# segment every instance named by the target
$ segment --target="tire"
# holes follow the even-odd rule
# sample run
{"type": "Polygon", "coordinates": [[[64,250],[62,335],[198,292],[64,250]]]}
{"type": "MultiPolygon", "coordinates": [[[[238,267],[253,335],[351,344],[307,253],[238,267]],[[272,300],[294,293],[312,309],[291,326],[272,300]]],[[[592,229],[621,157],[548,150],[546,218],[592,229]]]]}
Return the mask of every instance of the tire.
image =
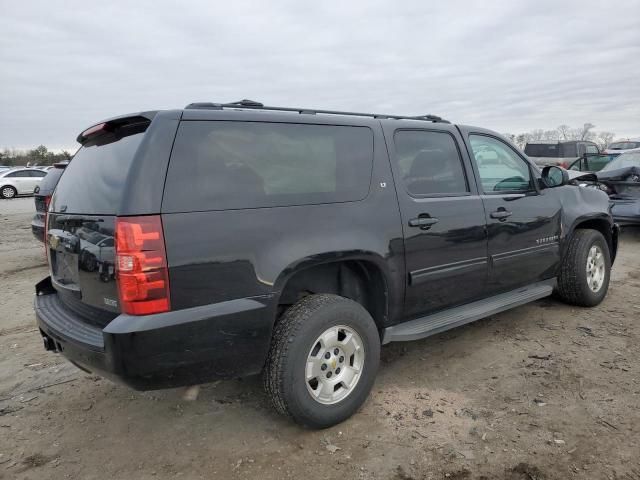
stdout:
{"type": "Polygon", "coordinates": [[[10,186],[4,186],[0,188],[0,198],[8,199],[13,198],[17,195],[17,191],[14,187],[9,185],[10,186]]]}
{"type": "Polygon", "coordinates": [[[275,326],[270,349],[263,376],[265,390],[276,410],[304,426],[317,429],[330,427],[343,421],[353,415],[366,399],[373,385],[379,364],[380,342],[378,330],[371,316],[360,304],[340,296],[328,294],[317,294],[305,297],[287,310],[275,326]],[[360,345],[361,349],[354,349],[354,345],[360,345]],[[332,358],[324,357],[328,353],[332,358]],[[310,380],[307,375],[314,376],[310,380]]]}
{"type": "Polygon", "coordinates": [[[570,239],[562,263],[556,293],[565,302],[576,306],[591,307],[600,304],[606,295],[609,285],[611,266],[609,247],[603,235],[599,231],[588,229],[577,229],[570,239]],[[599,251],[601,257],[596,256],[599,251]],[[593,256],[595,251],[596,257],[593,256]]]}

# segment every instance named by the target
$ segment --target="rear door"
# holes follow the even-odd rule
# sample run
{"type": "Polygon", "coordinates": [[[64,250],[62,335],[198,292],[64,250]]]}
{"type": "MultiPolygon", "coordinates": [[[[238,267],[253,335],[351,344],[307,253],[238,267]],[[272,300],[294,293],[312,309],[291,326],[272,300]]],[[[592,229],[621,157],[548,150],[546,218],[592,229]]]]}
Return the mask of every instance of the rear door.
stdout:
{"type": "Polygon", "coordinates": [[[405,316],[412,317],[427,314],[447,307],[472,301],[482,296],[487,277],[487,238],[483,205],[471,177],[469,161],[457,130],[451,125],[438,125],[431,128],[394,128],[393,124],[385,124],[385,135],[390,152],[403,225],[407,278],[405,302],[405,316]]]}
{"type": "Polygon", "coordinates": [[[30,176],[27,170],[18,170],[8,174],[4,177],[10,179],[11,184],[15,187],[18,194],[25,194],[32,193],[33,189],[29,191],[31,181],[30,176]]]}
{"type": "Polygon", "coordinates": [[[539,190],[537,183],[537,171],[514,148],[500,138],[481,132],[475,132],[462,128],[474,161],[474,166],[486,213],[490,264],[488,290],[494,294],[555,276],[560,260],[559,241],[561,230],[561,203],[554,189],[539,190]]]}
{"type": "Polygon", "coordinates": [[[99,142],[89,142],[78,151],[61,176],[52,199],[48,217],[48,229],[45,241],[53,286],[66,306],[82,316],[89,322],[104,326],[120,312],[115,276],[115,252],[114,243],[115,221],[129,171],[137,151],[145,134],[141,126],[125,127],[114,130],[110,139],[99,142]]]}

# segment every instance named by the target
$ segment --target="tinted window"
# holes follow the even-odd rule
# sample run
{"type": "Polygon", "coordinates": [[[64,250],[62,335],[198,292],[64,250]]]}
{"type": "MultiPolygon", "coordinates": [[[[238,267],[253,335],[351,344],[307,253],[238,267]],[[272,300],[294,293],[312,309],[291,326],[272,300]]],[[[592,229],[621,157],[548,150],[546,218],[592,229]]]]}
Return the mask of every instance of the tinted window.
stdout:
{"type": "Polygon", "coordinates": [[[46,174],[46,175],[40,183],[39,188],[39,193],[42,195],[49,195],[55,188],[64,170],[60,168],[51,168],[46,174]]]}
{"type": "Polygon", "coordinates": [[[395,133],[394,138],[397,159],[402,177],[408,192],[413,195],[451,194],[453,195],[468,192],[467,184],[459,152],[455,140],[449,133],[411,130],[400,130],[395,133]]]}
{"type": "Polygon", "coordinates": [[[479,135],[469,135],[471,146],[478,168],[483,190],[486,193],[513,191],[527,191],[532,189],[531,174],[528,164],[510,147],[505,143],[495,138],[479,135]]]}
{"type": "Polygon", "coordinates": [[[373,153],[373,134],[367,127],[245,122],[204,121],[181,122],[176,138],[167,176],[163,205],[165,211],[195,211],[295,205],[361,200],[367,195],[371,177],[373,153]]]}
{"type": "Polygon", "coordinates": [[[29,174],[31,177],[38,177],[40,178],[45,176],[46,174],[46,172],[39,170],[31,170],[30,169],[29,174]]]}
{"type": "Polygon", "coordinates": [[[65,213],[106,214],[116,214],[130,165],[143,137],[144,133],[136,133],[107,144],[82,147],[73,157],[59,181],[54,198],[53,210],[58,212],[61,206],[66,205],[65,213]]]}
{"type": "Polygon", "coordinates": [[[561,145],[556,143],[557,144],[527,144],[524,151],[526,155],[536,157],[560,157],[562,154],[561,149],[561,145]]]}
{"type": "Polygon", "coordinates": [[[566,158],[578,156],[577,151],[576,143],[535,143],[531,144],[527,144],[524,150],[525,154],[532,157],[557,158],[566,158]]]}
{"type": "Polygon", "coordinates": [[[6,175],[6,177],[22,177],[22,178],[30,176],[28,171],[24,170],[19,170],[6,175]]]}

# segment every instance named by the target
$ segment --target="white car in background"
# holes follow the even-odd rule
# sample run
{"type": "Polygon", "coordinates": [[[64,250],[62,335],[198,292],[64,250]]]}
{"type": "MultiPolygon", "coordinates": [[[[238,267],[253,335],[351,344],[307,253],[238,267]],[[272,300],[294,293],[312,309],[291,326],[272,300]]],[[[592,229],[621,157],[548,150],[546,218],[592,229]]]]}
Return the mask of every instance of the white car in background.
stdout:
{"type": "Polygon", "coordinates": [[[46,172],[42,170],[34,168],[19,168],[4,171],[0,171],[0,198],[7,199],[16,197],[18,195],[30,195],[34,193],[35,187],[39,185],[46,172]]]}

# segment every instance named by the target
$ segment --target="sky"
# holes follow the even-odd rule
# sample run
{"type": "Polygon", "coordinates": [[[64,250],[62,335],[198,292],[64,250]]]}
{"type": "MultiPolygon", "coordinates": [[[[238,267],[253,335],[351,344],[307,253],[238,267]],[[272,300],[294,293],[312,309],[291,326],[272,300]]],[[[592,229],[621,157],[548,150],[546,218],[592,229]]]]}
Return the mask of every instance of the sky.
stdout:
{"type": "Polygon", "coordinates": [[[455,123],[473,125],[516,134],[534,129],[552,129],[564,123],[576,128],[589,121],[601,130],[617,133],[615,138],[640,137],[640,0],[582,1],[539,0],[431,1],[324,0],[320,1],[116,1],[102,2],[28,1],[0,0],[0,148],[31,148],[42,143],[52,149],[75,149],[77,133],[107,117],[138,111],[184,107],[194,101],[229,102],[247,98],[271,105],[401,114],[437,114],[455,123]]]}

